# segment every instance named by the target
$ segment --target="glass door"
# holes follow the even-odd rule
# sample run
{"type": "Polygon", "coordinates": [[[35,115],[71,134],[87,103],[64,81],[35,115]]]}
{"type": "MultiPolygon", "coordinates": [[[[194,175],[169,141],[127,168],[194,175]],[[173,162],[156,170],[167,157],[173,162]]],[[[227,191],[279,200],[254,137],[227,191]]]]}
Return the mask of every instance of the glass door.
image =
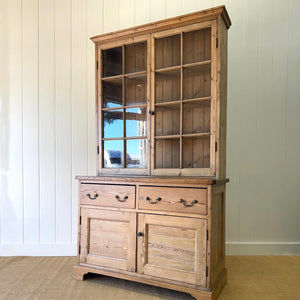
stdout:
{"type": "Polygon", "coordinates": [[[153,51],[152,79],[154,83],[152,99],[153,99],[154,123],[153,146],[155,150],[153,162],[153,173],[157,175],[197,175],[206,176],[213,175],[214,159],[215,155],[211,146],[213,144],[215,127],[212,116],[215,104],[215,92],[211,84],[216,77],[215,71],[215,63],[212,58],[212,36],[214,28],[212,22],[208,22],[200,27],[192,26],[182,28],[176,31],[172,30],[154,35],[152,40],[154,44],[153,51]]]}
{"type": "Polygon", "coordinates": [[[147,110],[149,95],[149,86],[147,62],[148,52],[147,41],[144,40],[129,44],[124,43],[120,45],[100,50],[101,59],[100,80],[101,91],[100,92],[100,100],[101,112],[99,117],[100,131],[100,151],[99,160],[100,166],[99,173],[123,174],[130,173],[145,174],[149,173],[148,144],[148,115],[147,110]]]}

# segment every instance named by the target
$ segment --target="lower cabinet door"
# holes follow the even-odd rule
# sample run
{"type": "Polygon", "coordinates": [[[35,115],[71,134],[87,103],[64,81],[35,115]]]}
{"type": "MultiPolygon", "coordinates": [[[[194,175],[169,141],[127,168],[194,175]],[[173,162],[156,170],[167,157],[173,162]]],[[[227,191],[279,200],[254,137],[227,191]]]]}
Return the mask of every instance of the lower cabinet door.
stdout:
{"type": "Polygon", "coordinates": [[[206,287],[206,229],[207,225],[205,219],[188,218],[146,214],[138,214],[138,229],[137,272],[144,274],[197,285],[200,287],[206,287]]]}
{"type": "Polygon", "coordinates": [[[135,262],[136,260],[136,213],[114,211],[93,209],[85,208],[81,208],[81,243],[80,262],[92,265],[100,266],[135,272],[136,268],[135,262]]]}

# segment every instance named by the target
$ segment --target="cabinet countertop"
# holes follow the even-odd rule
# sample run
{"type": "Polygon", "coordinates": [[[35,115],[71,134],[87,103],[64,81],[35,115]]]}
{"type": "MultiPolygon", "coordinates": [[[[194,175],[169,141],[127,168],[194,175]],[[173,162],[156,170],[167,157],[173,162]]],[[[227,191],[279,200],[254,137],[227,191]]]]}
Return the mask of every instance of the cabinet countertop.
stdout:
{"type": "Polygon", "coordinates": [[[82,182],[91,181],[119,182],[134,183],[162,183],[160,184],[167,183],[173,183],[188,184],[186,183],[195,184],[207,185],[218,184],[224,184],[230,181],[227,179],[219,179],[200,177],[182,177],[160,176],[126,176],[122,175],[122,176],[118,175],[110,176],[105,175],[101,176],[77,176],[74,178],[82,182]]]}

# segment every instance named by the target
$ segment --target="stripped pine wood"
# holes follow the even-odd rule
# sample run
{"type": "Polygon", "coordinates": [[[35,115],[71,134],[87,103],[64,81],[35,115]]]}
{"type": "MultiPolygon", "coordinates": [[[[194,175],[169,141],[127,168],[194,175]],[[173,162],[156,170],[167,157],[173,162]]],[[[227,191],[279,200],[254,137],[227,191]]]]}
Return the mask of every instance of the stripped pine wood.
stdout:
{"type": "Polygon", "coordinates": [[[161,187],[158,191],[156,187],[140,186],[139,189],[139,209],[161,210],[165,210],[177,212],[196,213],[206,215],[206,193],[206,189],[195,189],[173,188],[161,187]],[[193,200],[197,200],[197,203],[193,204],[193,200]],[[185,202],[179,202],[182,198],[185,202]],[[188,207],[183,204],[192,205],[188,207]]]}
{"type": "Polygon", "coordinates": [[[136,218],[134,213],[113,211],[107,211],[107,212],[99,210],[82,208],[82,218],[81,239],[82,251],[80,255],[80,261],[84,263],[93,264],[115,268],[128,271],[135,270],[135,236],[136,218]]]}
{"type": "Polygon", "coordinates": [[[129,186],[121,185],[123,186],[99,185],[84,184],[81,186],[80,197],[80,204],[94,205],[107,206],[129,208],[135,208],[135,186],[129,186]]]}

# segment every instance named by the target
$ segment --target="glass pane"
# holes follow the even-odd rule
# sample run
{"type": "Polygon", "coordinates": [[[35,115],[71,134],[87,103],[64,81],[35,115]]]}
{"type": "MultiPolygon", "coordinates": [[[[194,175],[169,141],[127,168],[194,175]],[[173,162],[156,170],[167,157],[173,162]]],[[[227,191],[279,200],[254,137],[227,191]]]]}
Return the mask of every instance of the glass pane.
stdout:
{"type": "Polygon", "coordinates": [[[104,138],[108,138],[123,137],[123,110],[115,110],[111,111],[104,111],[103,114],[103,128],[104,138]]]}
{"type": "Polygon", "coordinates": [[[155,135],[158,136],[171,135],[175,135],[180,133],[180,106],[178,103],[177,105],[173,105],[159,106],[156,107],[155,116],[155,135]]]}
{"type": "Polygon", "coordinates": [[[134,108],[126,109],[126,137],[131,137],[146,136],[147,134],[147,124],[146,120],[147,118],[146,111],[146,107],[141,107],[143,108],[134,108]]]}
{"type": "Polygon", "coordinates": [[[119,107],[123,105],[122,96],[122,81],[120,78],[119,80],[115,80],[107,82],[103,80],[103,107],[106,108],[119,107]]]}
{"type": "Polygon", "coordinates": [[[135,44],[125,46],[125,73],[130,73],[134,72],[145,71],[146,69],[147,54],[146,47],[146,42],[135,44]]]}
{"type": "Polygon", "coordinates": [[[198,101],[190,103],[185,103],[183,106],[183,133],[185,134],[204,133],[209,133],[210,131],[210,119],[211,113],[210,102],[209,100],[207,101],[198,101]]]}
{"type": "Polygon", "coordinates": [[[177,139],[157,139],[155,142],[155,168],[179,168],[180,166],[180,140],[179,138],[177,139]]]}
{"type": "Polygon", "coordinates": [[[181,54],[180,47],[181,49],[180,35],[174,35],[176,36],[172,36],[164,38],[156,39],[155,42],[155,68],[158,69],[163,68],[180,65],[181,63],[181,54]]]}
{"type": "Polygon", "coordinates": [[[102,50],[103,71],[103,77],[107,77],[111,76],[120,75],[122,74],[122,47],[117,47],[115,48],[108,49],[106,50],[102,50]]]}
{"type": "Polygon", "coordinates": [[[207,97],[211,96],[211,68],[209,63],[204,65],[188,68],[184,68],[183,73],[183,99],[190,99],[203,97],[207,97]]]}
{"type": "Polygon", "coordinates": [[[198,138],[183,138],[183,168],[210,168],[210,137],[200,137],[198,138]]]}
{"type": "Polygon", "coordinates": [[[129,168],[147,168],[147,140],[145,139],[136,139],[132,140],[127,140],[126,143],[127,154],[126,157],[126,167],[129,168]]]}
{"type": "Polygon", "coordinates": [[[140,76],[138,77],[130,78],[126,78],[126,87],[125,85],[126,91],[126,105],[133,105],[142,104],[146,103],[147,93],[147,77],[145,76],[140,76]]]}
{"type": "Polygon", "coordinates": [[[185,64],[203,61],[211,59],[211,28],[203,29],[186,33],[183,34],[183,63],[185,64]]]}
{"type": "Polygon", "coordinates": [[[104,141],[103,144],[104,149],[103,166],[106,168],[120,168],[124,166],[123,155],[123,140],[115,140],[111,141],[104,141]]]}
{"type": "Polygon", "coordinates": [[[155,99],[156,103],[172,101],[180,100],[180,85],[181,87],[180,78],[180,69],[176,70],[166,72],[162,72],[156,73],[155,86],[155,99]]]}

